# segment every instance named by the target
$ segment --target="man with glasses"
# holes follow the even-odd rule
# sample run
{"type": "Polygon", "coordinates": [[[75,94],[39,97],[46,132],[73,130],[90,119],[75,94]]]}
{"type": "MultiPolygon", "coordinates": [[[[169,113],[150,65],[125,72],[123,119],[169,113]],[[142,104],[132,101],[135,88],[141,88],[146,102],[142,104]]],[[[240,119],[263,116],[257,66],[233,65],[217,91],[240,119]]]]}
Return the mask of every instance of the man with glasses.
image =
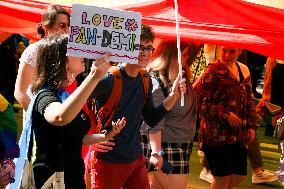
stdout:
{"type": "Polygon", "coordinates": [[[139,51],[142,52],[146,50],[148,52],[152,54],[153,54],[153,53],[155,49],[155,47],[154,49],[152,45],[145,47],[141,44],[139,46],[139,51]]]}
{"type": "MultiPolygon", "coordinates": [[[[151,91],[152,91],[152,84],[149,78],[149,82],[148,92],[146,100],[144,97],[144,89],[141,76],[139,74],[140,70],[146,68],[150,61],[151,56],[154,50],[153,46],[154,34],[150,26],[142,25],[141,30],[140,42],[138,60],[138,64],[128,64],[124,63],[118,66],[122,79],[122,93],[116,110],[112,119],[115,120],[122,117],[126,117],[126,126],[114,139],[115,146],[112,146],[113,149],[106,152],[98,152],[97,155],[92,172],[95,176],[95,182],[92,188],[109,189],[116,189],[120,188],[131,189],[148,189],[150,188],[143,154],[140,139],[140,124],[142,115],[149,126],[153,126],[160,121],[165,114],[172,109],[173,106],[180,96],[180,90],[185,92],[185,81],[178,76],[174,83],[170,94],[159,106],[155,108],[153,103],[151,91]]],[[[100,82],[93,93],[99,110],[107,100],[112,89],[115,90],[113,83],[113,77],[111,74],[107,74],[100,82]]]]}

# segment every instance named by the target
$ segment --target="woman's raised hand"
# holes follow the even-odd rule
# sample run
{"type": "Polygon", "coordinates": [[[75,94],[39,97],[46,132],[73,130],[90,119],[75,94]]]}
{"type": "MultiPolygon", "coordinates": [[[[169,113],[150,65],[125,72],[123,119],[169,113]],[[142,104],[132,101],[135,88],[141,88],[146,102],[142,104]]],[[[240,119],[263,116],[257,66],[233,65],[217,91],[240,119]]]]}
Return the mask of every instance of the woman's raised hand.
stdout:
{"type": "Polygon", "coordinates": [[[106,54],[99,58],[94,61],[93,61],[90,73],[92,75],[95,77],[99,78],[99,79],[103,78],[109,69],[110,68],[110,64],[108,60],[109,56],[110,58],[111,53],[106,53],[106,54]]]}
{"type": "Polygon", "coordinates": [[[179,96],[181,93],[185,93],[187,89],[186,83],[186,79],[181,77],[180,73],[175,80],[172,87],[171,92],[175,93],[174,94],[179,96]]]}

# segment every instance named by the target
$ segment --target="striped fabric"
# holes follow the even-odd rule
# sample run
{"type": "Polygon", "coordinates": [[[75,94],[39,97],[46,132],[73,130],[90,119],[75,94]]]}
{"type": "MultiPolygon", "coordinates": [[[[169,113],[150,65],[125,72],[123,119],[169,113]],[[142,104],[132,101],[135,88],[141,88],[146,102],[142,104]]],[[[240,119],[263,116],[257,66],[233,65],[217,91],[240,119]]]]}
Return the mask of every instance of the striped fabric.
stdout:
{"type": "Polygon", "coordinates": [[[17,140],[17,123],[15,118],[13,109],[12,105],[8,103],[6,99],[0,94],[0,159],[2,160],[15,158],[19,156],[19,148],[16,142],[17,140]]]}

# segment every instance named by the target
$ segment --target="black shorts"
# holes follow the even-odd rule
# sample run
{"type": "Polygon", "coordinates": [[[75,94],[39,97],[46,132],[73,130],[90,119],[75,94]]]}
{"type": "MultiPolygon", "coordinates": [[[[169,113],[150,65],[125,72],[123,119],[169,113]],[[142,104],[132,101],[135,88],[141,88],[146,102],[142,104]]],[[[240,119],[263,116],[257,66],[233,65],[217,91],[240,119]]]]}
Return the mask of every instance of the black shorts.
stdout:
{"type": "Polygon", "coordinates": [[[208,162],[209,169],[210,169],[213,176],[227,176],[232,174],[241,175],[247,175],[247,148],[244,146],[242,146],[238,143],[234,143],[236,144],[231,144],[222,146],[214,147],[206,147],[204,150],[205,156],[208,162]]]}

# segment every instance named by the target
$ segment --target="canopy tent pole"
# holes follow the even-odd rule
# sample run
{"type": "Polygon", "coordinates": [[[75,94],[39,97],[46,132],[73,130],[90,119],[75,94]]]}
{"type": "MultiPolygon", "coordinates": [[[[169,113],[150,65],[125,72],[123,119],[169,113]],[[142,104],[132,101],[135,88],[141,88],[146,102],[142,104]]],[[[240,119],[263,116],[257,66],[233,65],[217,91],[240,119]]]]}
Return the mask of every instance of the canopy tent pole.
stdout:
{"type": "MultiPolygon", "coordinates": [[[[179,70],[179,74],[181,77],[182,79],[182,67],[181,58],[180,43],[179,25],[178,9],[178,4],[177,0],[173,0],[175,1],[175,12],[176,26],[177,42],[178,58],[179,70]]],[[[184,104],[184,93],[181,93],[181,105],[183,108],[184,104]]]]}

